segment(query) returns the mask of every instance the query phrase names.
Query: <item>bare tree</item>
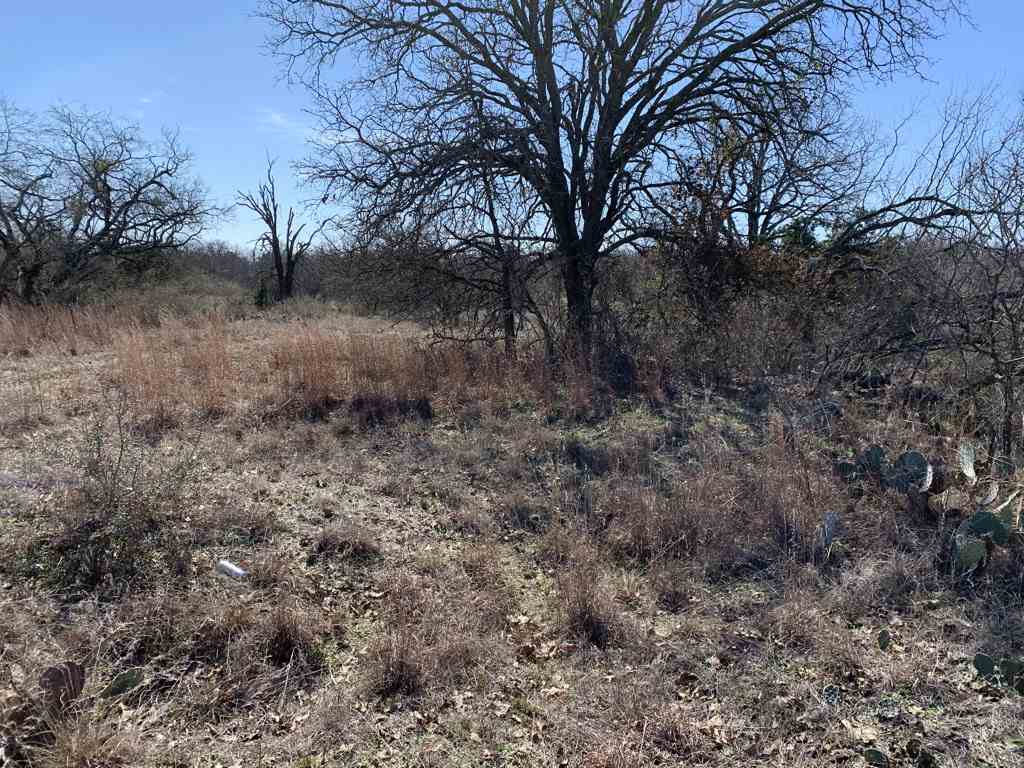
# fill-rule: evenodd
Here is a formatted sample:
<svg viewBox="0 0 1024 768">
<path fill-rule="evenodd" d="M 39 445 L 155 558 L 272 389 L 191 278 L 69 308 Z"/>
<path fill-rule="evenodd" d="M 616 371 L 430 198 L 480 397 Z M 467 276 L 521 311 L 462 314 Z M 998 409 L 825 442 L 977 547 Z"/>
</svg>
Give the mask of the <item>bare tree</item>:
<svg viewBox="0 0 1024 768">
<path fill-rule="evenodd" d="M 268 159 L 265 181 L 261 182 L 255 192 L 238 192 L 238 204 L 256 214 L 267 229 L 257 241 L 256 247 L 271 259 L 275 277 L 275 301 L 289 300 L 294 295 L 296 273 L 317 237 L 323 232 L 325 222 L 307 231 L 307 223 L 297 224 L 295 210 L 289 206 L 287 215 L 282 218 L 273 172 L 274 161 Z"/>
<path fill-rule="evenodd" d="M 0 103 L 0 298 L 13 295 L 30 302 L 44 298 L 73 299 L 80 287 L 113 269 L 140 271 L 153 263 L 154 258 L 197 239 L 208 216 L 215 212 L 197 181 L 188 176 L 190 156 L 181 148 L 175 135 L 167 133 L 156 146 L 141 140 L 135 127 L 123 125 L 106 115 L 57 107 L 41 119 Z"/>
<path fill-rule="evenodd" d="M 549 353 L 554 354 L 554 329 L 532 290 L 550 267 L 546 221 L 536 196 L 519 181 L 481 172 L 478 185 L 449 200 L 435 199 L 431 208 L 423 207 L 382 229 L 375 227 L 363 233 L 365 246 L 376 257 L 367 261 L 366 277 L 377 281 L 388 280 L 393 287 L 391 304 L 403 303 L 408 313 L 428 322 L 438 340 L 493 342 L 501 339 L 508 357 L 515 357 L 521 333 L 527 327 L 530 339 L 542 338 Z"/>
<path fill-rule="evenodd" d="M 315 93 L 325 129 L 319 153 L 306 170 L 332 193 L 347 195 L 364 221 L 392 218 L 443 189 L 475 179 L 482 163 L 528 184 L 544 206 L 556 242 L 572 337 L 579 354 L 588 357 L 592 332 L 592 300 L 601 260 L 650 235 L 631 221 L 676 162 L 688 153 L 686 129 L 717 119 L 724 110 L 753 131 L 773 131 L 787 119 L 794 94 L 830 90 L 840 78 L 917 68 L 921 60 L 920 43 L 936 35 L 936 24 L 957 11 L 955 0 L 520 0 L 450 3 L 439 0 L 266 0 L 263 11 L 281 31 L 273 42 Z M 365 76 L 335 88 L 326 79 L 339 52 L 356 48 L 367 65 Z"/>
<path fill-rule="evenodd" d="M 959 358 L 965 379 L 961 394 L 979 403 L 987 401 L 996 416 L 991 423 L 992 453 L 998 448 L 1007 456 L 1012 456 L 1021 443 L 1024 408 L 1024 249 L 1024 114 L 1017 114 L 969 164 L 963 194 L 969 199 L 965 206 L 981 212 L 972 216 L 961 236 L 927 244 L 931 268 L 918 274 L 916 284 L 921 296 L 921 311 L 929 314 L 942 350 Z"/>
</svg>

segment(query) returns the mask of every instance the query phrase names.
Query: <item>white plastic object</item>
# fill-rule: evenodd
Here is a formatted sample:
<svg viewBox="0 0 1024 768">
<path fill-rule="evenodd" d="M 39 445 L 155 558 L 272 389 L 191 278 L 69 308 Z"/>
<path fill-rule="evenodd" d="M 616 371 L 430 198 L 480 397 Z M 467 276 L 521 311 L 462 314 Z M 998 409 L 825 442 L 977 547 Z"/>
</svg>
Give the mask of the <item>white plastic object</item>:
<svg viewBox="0 0 1024 768">
<path fill-rule="evenodd" d="M 216 563 L 215 570 L 219 573 L 234 579 L 242 580 L 248 577 L 248 572 L 230 561 L 225 559 L 221 559 Z"/>
</svg>

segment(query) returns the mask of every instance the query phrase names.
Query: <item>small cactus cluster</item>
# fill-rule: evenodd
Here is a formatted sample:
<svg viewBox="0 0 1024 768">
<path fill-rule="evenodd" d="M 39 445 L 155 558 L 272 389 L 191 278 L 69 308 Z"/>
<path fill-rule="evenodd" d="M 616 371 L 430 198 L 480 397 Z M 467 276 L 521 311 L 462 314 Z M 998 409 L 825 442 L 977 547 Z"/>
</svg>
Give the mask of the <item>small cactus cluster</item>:
<svg viewBox="0 0 1024 768">
<path fill-rule="evenodd" d="M 875 479 L 884 489 L 891 489 L 908 494 L 915 495 L 941 491 L 935 488 L 937 476 L 936 470 L 924 455 L 916 451 L 909 451 L 900 455 L 894 464 L 890 464 L 884 448 L 875 444 L 865 449 L 853 462 L 847 461 L 838 462 L 836 468 L 841 477 L 850 482 L 855 482 L 865 478 Z"/>
<path fill-rule="evenodd" d="M 973 496 L 974 513 L 960 524 L 953 536 L 953 564 L 957 575 L 968 575 L 985 564 L 995 546 L 1008 546 L 1014 538 L 1021 536 L 1021 510 L 1024 494 L 1019 487 L 1012 490 L 1003 502 L 997 503 L 1001 489 L 1001 481 L 990 477 L 981 486 L 981 491 Z M 975 489 L 980 483 L 976 470 L 976 455 L 974 447 L 968 442 L 960 446 L 958 454 L 960 469 L 970 487 Z M 1013 468 L 1006 462 L 994 462 L 1003 474 L 1012 474 Z"/>
<path fill-rule="evenodd" d="M 990 683 L 1003 685 L 1024 696 L 1024 660 L 1014 659 L 1006 657 L 997 660 L 985 654 L 979 653 L 974 658 L 974 666 L 980 677 Z"/>
</svg>

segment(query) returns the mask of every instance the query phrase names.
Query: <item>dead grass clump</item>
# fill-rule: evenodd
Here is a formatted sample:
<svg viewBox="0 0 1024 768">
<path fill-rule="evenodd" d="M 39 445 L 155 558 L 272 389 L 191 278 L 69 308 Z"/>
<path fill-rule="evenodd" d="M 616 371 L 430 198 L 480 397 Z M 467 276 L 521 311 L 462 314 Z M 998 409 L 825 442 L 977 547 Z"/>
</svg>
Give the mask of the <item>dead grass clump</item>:
<svg viewBox="0 0 1024 768">
<path fill-rule="evenodd" d="M 324 665 L 324 657 L 318 638 L 319 632 L 323 629 L 311 617 L 309 613 L 293 606 L 277 605 L 256 626 L 254 638 L 262 651 L 262 655 L 275 667 L 293 666 L 309 672 L 320 671 Z"/>
<path fill-rule="evenodd" d="M 771 606 L 751 617 L 754 626 L 758 628 L 766 639 L 776 646 L 801 653 L 811 653 L 817 650 L 825 640 L 835 629 L 829 618 L 820 610 L 821 600 L 820 593 L 802 590 L 793 590 L 780 602 Z"/>
<path fill-rule="evenodd" d="M 576 550 L 583 539 L 580 531 L 568 525 L 563 520 L 558 519 L 546 530 L 538 543 L 537 554 L 541 563 L 552 569 L 559 569 L 569 564 Z"/>
<path fill-rule="evenodd" d="M 472 583 L 478 587 L 495 587 L 503 585 L 504 577 L 501 566 L 501 551 L 498 546 L 492 543 L 470 545 L 462 552 L 461 563 L 462 567 Z"/>
<path fill-rule="evenodd" d="M 433 417 L 433 410 L 430 400 L 425 397 L 410 399 L 377 395 L 360 395 L 353 398 L 349 405 L 349 414 L 357 428 L 365 431 L 383 427 L 392 427 L 409 418 L 417 418 L 422 421 L 430 421 Z"/>
<path fill-rule="evenodd" d="M 226 318 L 222 316 L 212 316 L 190 334 L 181 354 L 181 364 L 189 380 L 188 396 L 191 404 L 204 416 L 218 418 L 226 414 L 233 386 L 237 376 L 229 350 Z"/>
<path fill-rule="evenodd" d="M 187 654 L 189 659 L 208 664 L 219 664 L 228 659 L 230 650 L 236 645 L 237 641 L 251 630 L 255 623 L 255 615 L 253 606 L 230 601 L 224 604 L 214 604 L 206 610 L 200 610 L 193 614 L 192 628 L 187 643 Z"/>
<path fill-rule="evenodd" d="M 251 547 L 272 542 L 276 534 L 285 529 L 274 506 L 267 504 L 250 502 L 225 506 L 212 511 L 208 518 L 203 532 L 209 542 L 224 545 Z M 260 494 L 258 502 L 264 501 L 264 495 Z"/>
<path fill-rule="evenodd" d="M 136 765 L 139 752 L 137 744 L 122 725 L 102 720 L 89 713 L 74 718 L 58 720 L 52 724 L 52 732 L 44 745 L 31 747 L 25 751 L 28 764 L 35 768 L 116 768 Z"/>
<path fill-rule="evenodd" d="M 557 577 L 559 601 L 565 628 L 569 634 L 587 644 L 603 649 L 622 639 L 624 627 L 613 600 L 604 580 L 604 575 L 593 553 L 578 549 L 571 564 Z"/>
<path fill-rule="evenodd" d="M 581 473 L 588 477 L 601 477 L 609 473 L 612 468 L 612 457 L 607 448 L 600 446 L 590 446 L 575 438 L 567 441 L 564 445 L 562 450 L 564 458 L 572 464 Z"/>
<path fill-rule="evenodd" d="M 90 636 L 85 639 L 89 646 L 80 649 L 83 654 L 92 653 L 96 647 L 102 649 L 104 656 L 116 666 L 146 664 L 161 657 L 173 655 L 186 643 L 190 630 L 198 616 L 203 616 L 203 606 L 181 590 L 170 588 L 161 588 L 143 598 L 124 600 L 113 605 L 111 612 L 98 630 L 103 634 L 102 642 L 96 642 L 97 638 Z"/>
<path fill-rule="evenodd" d="M 775 425 L 773 438 L 767 446 L 751 454 L 752 461 L 736 467 L 736 458 L 731 462 L 736 496 L 731 506 L 738 542 L 749 555 L 768 564 L 792 562 L 824 564 L 834 553 L 834 544 L 841 534 L 848 501 L 845 490 L 839 487 L 829 462 L 801 443 L 798 435 L 787 436 L 781 425 Z"/>
<path fill-rule="evenodd" d="M 545 531 L 551 523 L 552 513 L 549 504 L 540 503 L 519 492 L 510 495 L 499 505 L 498 517 L 503 526 L 509 529 L 537 533 Z"/>
<path fill-rule="evenodd" d="M 494 524 L 492 518 L 484 513 L 478 508 L 474 506 L 458 506 L 449 511 L 443 525 L 445 529 L 465 537 L 479 537 L 491 534 L 494 530 Z"/>
<path fill-rule="evenodd" d="M 165 346 L 167 341 L 157 333 L 134 330 L 117 334 L 114 340 L 115 364 L 114 378 L 127 398 L 145 430 L 156 435 L 177 425 L 180 421 L 180 405 L 184 398 L 180 389 L 179 362 L 176 351 Z"/>
<path fill-rule="evenodd" d="M 46 305 L 40 306 L 20 306 L 8 304 L 0 308 L 0 355 L 13 354 L 27 354 L 44 351 L 75 355 L 109 346 L 118 332 L 140 327 L 146 320 L 136 308 L 97 305 L 85 307 Z"/>
<path fill-rule="evenodd" d="M 939 587 L 933 559 L 927 555 L 913 555 L 894 551 L 886 555 L 861 559 L 844 570 L 838 583 L 834 585 L 828 598 L 831 608 L 851 622 L 859 622 L 869 617 L 885 617 L 892 612 L 903 613 L 911 611 L 915 594 L 924 589 Z"/>
<path fill-rule="evenodd" d="M 687 609 L 696 596 L 696 590 L 695 577 L 690 568 L 676 561 L 666 561 L 649 576 L 655 600 L 658 607 L 671 613 L 681 613 Z"/>
<path fill-rule="evenodd" d="M 422 691 L 424 684 L 426 659 L 424 647 L 417 641 L 413 626 L 399 625 L 388 629 L 372 644 L 368 655 L 367 676 L 367 688 L 373 695 L 384 698 L 396 695 L 414 696 Z"/>
<path fill-rule="evenodd" d="M 14 368 L 14 377 L 13 386 L 6 384 L 1 388 L 5 413 L 0 419 L 0 434 L 11 436 L 31 431 L 39 427 L 53 424 L 54 394 L 47 384 L 48 370 L 36 365 Z"/>
<path fill-rule="evenodd" d="M 611 493 L 608 504 L 611 521 L 606 532 L 606 537 L 612 553 L 620 560 L 631 564 L 646 565 L 655 561 L 685 556 L 696 548 L 703 519 L 689 505 L 685 495 L 679 494 L 668 497 L 660 497 L 657 490 L 649 485 L 626 483 Z"/>
<path fill-rule="evenodd" d="M 272 373 L 276 376 L 276 395 L 275 412 L 290 412 L 305 418 L 323 418 L 334 407 L 343 400 L 347 392 L 347 358 L 345 340 L 341 337 L 312 326 L 304 325 L 299 329 L 279 335 L 272 340 L 269 360 Z"/>
<path fill-rule="evenodd" d="M 320 560 L 338 559 L 356 563 L 366 563 L 374 560 L 380 556 L 380 549 L 371 532 L 362 526 L 352 522 L 344 522 L 323 529 L 318 535 L 307 561 L 312 564 Z"/>
<path fill-rule="evenodd" d="M 246 569 L 249 574 L 249 582 L 258 589 L 271 590 L 288 590 L 293 584 L 295 580 L 292 575 L 292 567 L 293 559 L 289 553 L 276 549 L 263 549 L 252 558 Z"/>
<path fill-rule="evenodd" d="M 388 581 L 386 602 L 383 613 L 384 629 L 371 644 L 365 669 L 365 685 L 369 694 L 380 697 L 399 695 L 416 696 L 433 689 L 442 689 L 464 682 L 470 671 L 485 655 L 483 638 L 484 618 L 478 609 L 466 610 L 473 602 L 470 595 L 445 576 L 442 582 L 410 574 L 401 574 Z"/>
</svg>

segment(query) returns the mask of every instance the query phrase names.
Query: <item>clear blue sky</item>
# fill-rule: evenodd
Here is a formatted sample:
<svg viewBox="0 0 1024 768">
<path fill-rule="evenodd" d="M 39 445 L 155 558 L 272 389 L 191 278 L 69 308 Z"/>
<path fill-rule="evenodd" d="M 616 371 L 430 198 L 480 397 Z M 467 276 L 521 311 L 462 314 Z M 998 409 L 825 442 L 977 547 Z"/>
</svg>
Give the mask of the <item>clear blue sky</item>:
<svg viewBox="0 0 1024 768">
<path fill-rule="evenodd" d="M 278 158 L 279 183 L 288 202 L 299 203 L 313 194 L 299 187 L 288 164 L 303 157 L 312 121 L 302 110 L 310 104 L 302 89 L 282 83 L 280 66 L 262 47 L 269 28 L 253 15 L 258 0 L 90 0 L 42 0 L 36 3 L 13 0 L 0 0 L 0 94 L 22 107 L 38 111 L 59 102 L 114 112 L 138 123 L 147 135 L 156 136 L 162 127 L 180 128 L 183 141 L 195 155 L 195 168 L 220 204 L 231 202 L 237 189 L 253 187 L 262 175 L 266 152 Z M 861 112 L 886 126 L 920 105 L 919 134 L 948 93 L 999 83 L 1008 103 L 1024 91 L 1024 58 L 1019 30 L 1024 29 L 1024 3 L 990 0 L 968 0 L 977 31 L 959 24 L 950 29 L 947 37 L 927 49 L 936 62 L 929 72 L 934 83 L 905 80 L 880 88 L 861 88 L 855 100 Z M 210 234 L 242 245 L 256 236 L 260 228 L 241 210 Z"/>
</svg>

